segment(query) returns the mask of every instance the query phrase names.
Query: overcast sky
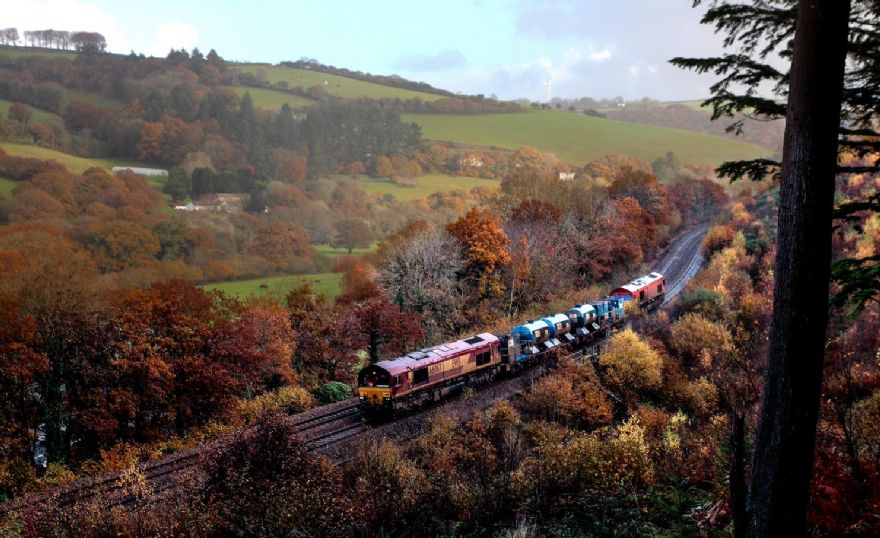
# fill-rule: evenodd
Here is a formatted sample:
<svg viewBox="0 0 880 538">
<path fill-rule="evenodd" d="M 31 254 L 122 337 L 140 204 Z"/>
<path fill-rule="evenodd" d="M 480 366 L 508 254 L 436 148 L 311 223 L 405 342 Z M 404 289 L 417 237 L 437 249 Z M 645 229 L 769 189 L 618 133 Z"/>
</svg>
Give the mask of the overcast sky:
<svg viewBox="0 0 880 538">
<path fill-rule="evenodd" d="M 651 97 L 667 100 L 707 97 L 711 77 L 684 72 L 668 64 L 670 58 L 679 55 L 708 55 L 720 52 L 720 39 L 698 22 L 703 10 L 692 10 L 692 0 L 361 0 L 155 0 L 132 2 L 124 0 L 0 0 L 0 27 L 99 31 L 107 38 L 109 50 L 165 56 L 170 48 L 214 49 L 226 59 L 277 63 L 306 56 L 330 65 L 380 74 L 396 74 L 457 92 L 494 94 L 502 98 L 545 99 L 549 80 L 553 97 Z"/>
</svg>

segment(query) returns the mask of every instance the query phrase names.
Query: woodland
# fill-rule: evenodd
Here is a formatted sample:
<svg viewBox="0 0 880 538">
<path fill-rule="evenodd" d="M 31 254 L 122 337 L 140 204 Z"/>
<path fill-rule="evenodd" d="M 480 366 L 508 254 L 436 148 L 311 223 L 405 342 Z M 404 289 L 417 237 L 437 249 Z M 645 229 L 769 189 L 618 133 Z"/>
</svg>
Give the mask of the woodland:
<svg viewBox="0 0 880 538">
<path fill-rule="evenodd" d="M 94 501 L 58 509 L 51 501 L 3 516 L 2 532 L 30 536 L 190 535 L 343 536 L 872 536 L 880 534 L 880 273 L 879 4 L 874 0 L 712 2 L 703 19 L 726 39 L 727 53 L 713 58 L 674 58 L 672 63 L 716 78 L 704 106 L 734 134 L 765 121 L 750 137 L 778 151 L 775 157 L 725 163 L 718 168 L 681 162 L 670 152 L 650 162 L 612 153 L 577 168 L 530 147 L 508 150 L 429 141 L 401 112 L 515 113 L 521 106 L 328 67 L 307 59 L 291 64 L 438 96 L 438 100 L 337 99 L 320 88 L 279 88 L 316 101 L 307 108 L 266 111 L 227 86 L 243 78 L 215 52 L 173 51 L 165 58 L 110 55 L 88 45 L 73 59 L 0 55 L 0 98 L 14 103 L 0 123 L 1 140 L 166 167 L 169 178 L 159 186 L 134 173 L 90 168 L 77 173 L 61 163 L 0 152 L 0 175 L 14 184 L 0 204 L 0 456 L 0 499 L 11 500 L 119 470 L 134 502 L 113 508 Z M 631 326 L 612 335 L 596 361 L 567 361 L 512 399 L 498 401 L 462 421 L 436 416 L 412 440 L 365 442 L 340 466 L 313 453 L 286 420 L 288 415 L 349 398 L 361 366 L 428 345 L 494 330 L 606 295 L 610 288 L 645 270 L 677 234 L 698 224 L 709 225 L 700 247 L 706 262 L 673 304 L 652 315 L 631 310 Z M 328 298 L 304 283 L 281 295 L 239 297 L 198 287 L 204 281 L 331 270 L 342 274 L 342 293 Z M 162 496 L 147 488 L 136 464 L 197 446 L 204 446 L 205 486 Z M 362 190 L 358 176 L 383 177 L 402 184 L 423 172 L 479 177 L 496 182 L 405 202 Z M 248 195 L 241 211 L 178 213 L 170 205 L 225 191 Z M 627 116 L 633 122 L 691 122 L 691 115 L 651 104 L 601 112 L 584 100 L 587 113 Z M 315 248 L 326 242 L 351 252 L 332 261 Z M 62 123 L 38 120 L 38 111 L 55 113 Z M 245 77 L 252 87 L 275 86 Z"/>
</svg>

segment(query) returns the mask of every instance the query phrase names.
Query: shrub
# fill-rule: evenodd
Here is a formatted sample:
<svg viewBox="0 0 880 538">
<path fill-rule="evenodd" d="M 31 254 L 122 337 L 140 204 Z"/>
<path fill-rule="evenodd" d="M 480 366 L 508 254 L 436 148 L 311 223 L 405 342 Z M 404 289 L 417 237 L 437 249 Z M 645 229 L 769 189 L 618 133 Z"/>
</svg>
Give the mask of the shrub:
<svg viewBox="0 0 880 538">
<path fill-rule="evenodd" d="M 732 242 L 736 233 L 732 226 L 724 224 L 713 226 L 707 233 L 702 242 L 702 251 L 710 258 L 713 254 L 730 245 Z"/>
<path fill-rule="evenodd" d="M 328 404 L 345 400 L 351 398 L 352 392 L 350 386 L 344 383 L 336 381 L 331 381 L 320 387 L 315 393 L 316 398 L 323 404 Z"/>
<path fill-rule="evenodd" d="M 720 319 L 723 315 L 724 298 L 721 293 L 700 287 L 684 292 L 681 297 L 681 302 L 685 311 L 699 313 L 709 319 L 715 320 Z"/>
<path fill-rule="evenodd" d="M 606 348 L 599 357 L 599 363 L 604 369 L 607 381 L 610 386 L 621 392 L 628 392 L 659 388 L 662 380 L 663 361 L 659 353 L 629 328 L 612 336 L 609 340 Z"/>
<path fill-rule="evenodd" d="M 599 385 L 589 374 L 591 369 L 570 363 L 563 363 L 554 374 L 539 381 L 523 398 L 523 407 L 526 412 L 538 418 L 591 428 L 609 424 L 612 419 L 613 410 L 611 404 Z"/>
</svg>

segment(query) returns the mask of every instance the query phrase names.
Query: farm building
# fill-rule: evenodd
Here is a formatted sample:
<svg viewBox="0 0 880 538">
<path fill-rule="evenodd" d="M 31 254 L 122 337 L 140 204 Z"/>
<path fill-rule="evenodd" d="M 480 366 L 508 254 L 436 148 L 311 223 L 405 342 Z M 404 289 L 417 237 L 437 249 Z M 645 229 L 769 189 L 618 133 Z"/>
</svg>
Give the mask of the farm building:
<svg viewBox="0 0 880 538">
<path fill-rule="evenodd" d="M 140 167 L 134 167 L 119 166 L 111 168 L 114 174 L 124 171 L 129 171 L 136 174 L 151 177 L 168 177 L 168 171 L 163 169 L 159 169 Z"/>
<path fill-rule="evenodd" d="M 247 194 L 223 193 L 219 193 L 215 195 L 205 195 L 194 203 L 191 202 L 185 205 L 175 205 L 174 209 L 180 211 L 196 212 L 197 211 L 212 211 L 234 213 L 240 212 L 246 207 L 251 197 Z"/>
</svg>

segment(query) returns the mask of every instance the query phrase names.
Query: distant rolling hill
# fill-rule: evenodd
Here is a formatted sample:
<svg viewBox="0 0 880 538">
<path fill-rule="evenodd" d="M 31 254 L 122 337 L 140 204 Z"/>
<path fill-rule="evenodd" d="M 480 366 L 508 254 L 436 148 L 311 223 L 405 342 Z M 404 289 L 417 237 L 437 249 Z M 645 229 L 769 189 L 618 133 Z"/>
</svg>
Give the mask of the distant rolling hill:
<svg viewBox="0 0 880 538">
<path fill-rule="evenodd" d="M 524 146 L 531 146 L 554 155 L 569 164 L 581 166 L 604 154 L 617 153 L 635 156 L 651 161 L 672 150 L 683 163 L 717 164 L 729 160 L 770 156 L 770 151 L 755 145 L 698 132 L 611 120 L 569 112 L 533 110 L 523 113 L 476 115 L 408 114 L 403 118 L 421 126 L 425 137 L 432 140 L 449 141 L 461 144 L 515 149 Z"/>
<path fill-rule="evenodd" d="M 674 151 L 682 163 L 718 164 L 727 160 L 770 156 L 771 151 L 750 143 L 691 130 L 676 129 L 601 118 L 563 111 L 531 110 L 521 113 L 457 115 L 435 114 L 405 114 L 404 119 L 421 125 L 425 138 L 465 145 L 511 149 L 528 146 L 553 154 L 569 164 L 580 166 L 604 154 L 620 153 L 652 160 L 668 151 Z M 327 94 L 347 99 L 363 97 L 408 99 L 418 97 L 426 101 L 441 99 L 440 95 L 384 85 L 308 69 L 257 64 L 228 64 L 228 69 L 251 74 L 270 83 L 286 82 L 288 88 L 320 86 Z M 296 108 L 314 104 L 316 100 L 274 89 L 237 85 L 231 87 L 240 95 L 249 92 L 257 107 L 267 110 L 276 110 L 286 103 Z M 118 109 L 123 103 L 105 98 L 98 94 L 66 90 L 65 101 L 80 98 L 88 99 L 103 107 Z M 38 55 L 74 57 L 72 53 L 51 51 L 1 48 L 0 53 L 13 56 Z M 42 118 L 58 126 L 60 119 L 56 114 Z M 4 113 L 10 104 L 0 102 L 0 114 Z M 70 161 L 71 156 L 58 159 Z"/>
</svg>

